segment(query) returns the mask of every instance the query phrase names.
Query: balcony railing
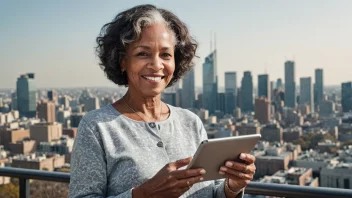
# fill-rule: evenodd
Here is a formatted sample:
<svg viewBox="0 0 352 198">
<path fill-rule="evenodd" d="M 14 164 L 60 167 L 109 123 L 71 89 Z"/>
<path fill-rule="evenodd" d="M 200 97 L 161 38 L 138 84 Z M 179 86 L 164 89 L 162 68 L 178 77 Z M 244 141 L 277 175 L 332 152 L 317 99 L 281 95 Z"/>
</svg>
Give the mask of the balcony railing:
<svg viewBox="0 0 352 198">
<path fill-rule="evenodd" d="M 290 197 L 294 198 L 296 197 L 303 198 L 301 197 L 318 198 L 352 198 L 352 190 L 344 189 L 331 188 L 321 187 L 310 187 L 293 185 L 273 184 L 261 183 L 255 182 L 251 182 L 246 188 L 245 193 L 255 195 L 262 195 L 280 197 Z M 29 179 L 44 180 L 48 181 L 63 182 L 69 183 L 70 179 L 70 173 L 52 172 L 44 171 L 27 169 L 17 168 L 11 168 L 5 167 L 0 169 L 0 176 L 5 176 L 19 179 L 19 191 L 20 198 L 29 198 Z"/>
</svg>

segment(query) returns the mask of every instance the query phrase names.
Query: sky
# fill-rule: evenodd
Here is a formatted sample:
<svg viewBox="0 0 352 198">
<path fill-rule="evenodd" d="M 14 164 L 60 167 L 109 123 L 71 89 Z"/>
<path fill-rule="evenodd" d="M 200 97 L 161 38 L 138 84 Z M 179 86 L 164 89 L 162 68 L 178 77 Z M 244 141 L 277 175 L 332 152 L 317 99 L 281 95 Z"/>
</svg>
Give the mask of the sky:
<svg viewBox="0 0 352 198">
<path fill-rule="evenodd" d="M 182 0 L 172 1 L 160 0 L 146 1 L 124 0 L 88 1 L 78 0 L 46 1 L 42 0 L 26 1 L 0 1 L 0 88 L 15 88 L 17 78 L 20 74 L 31 72 L 36 73 L 36 83 L 38 88 L 56 88 L 112 86 L 116 86 L 106 78 L 99 66 L 99 62 L 94 52 L 95 40 L 102 26 L 110 21 L 120 12 L 139 4 L 149 3 L 172 11 L 187 24 L 193 36 L 199 43 L 198 54 L 199 58 L 196 62 L 196 86 L 202 86 L 202 65 L 206 56 L 210 53 L 211 32 L 216 34 L 216 46 L 218 53 L 218 68 L 219 86 L 224 86 L 224 71 L 237 71 L 237 81 L 238 87 L 244 71 L 251 71 L 255 87 L 257 82 L 257 75 L 267 73 L 270 79 L 284 78 L 284 61 L 289 60 L 294 60 L 296 64 L 296 84 L 300 83 L 298 78 L 311 76 L 314 80 L 314 69 L 323 67 L 325 85 L 338 85 L 342 82 L 352 81 L 352 65 L 351 61 L 352 43 L 352 0 L 296 0 L 292 1 L 270 0 L 227 0 L 208 1 L 196 0 Z"/>
</svg>

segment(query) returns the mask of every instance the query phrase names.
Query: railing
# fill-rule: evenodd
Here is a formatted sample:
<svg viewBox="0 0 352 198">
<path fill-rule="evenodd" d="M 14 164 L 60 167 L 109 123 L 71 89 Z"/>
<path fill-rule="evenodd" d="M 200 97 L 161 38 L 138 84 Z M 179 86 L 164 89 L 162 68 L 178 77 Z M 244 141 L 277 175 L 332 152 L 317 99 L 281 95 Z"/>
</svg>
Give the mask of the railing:
<svg viewBox="0 0 352 198">
<path fill-rule="evenodd" d="M 310 187 L 293 185 L 273 184 L 261 183 L 255 182 L 251 182 L 246 188 L 245 193 L 255 195 L 262 195 L 280 197 L 290 197 L 294 198 L 296 197 L 303 198 L 307 197 L 312 198 L 352 198 L 352 190 L 344 189 L 331 188 L 319 187 Z M 33 179 L 69 183 L 70 179 L 70 173 L 52 172 L 44 171 L 27 169 L 17 168 L 9 168 L 5 167 L 0 169 L 0 176 L 5 176 L 19 179 L 19 191 L 20 198 L 29 198 L 29 179 Z"/>
</svg>

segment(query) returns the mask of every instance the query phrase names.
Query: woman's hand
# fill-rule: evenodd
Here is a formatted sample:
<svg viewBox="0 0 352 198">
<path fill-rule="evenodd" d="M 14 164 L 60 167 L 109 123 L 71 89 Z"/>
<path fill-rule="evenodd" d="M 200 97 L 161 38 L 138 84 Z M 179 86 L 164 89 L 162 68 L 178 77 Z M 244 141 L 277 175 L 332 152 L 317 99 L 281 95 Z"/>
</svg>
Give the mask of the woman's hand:
<svg viewBox="0 0 352 198">
<path fill-rule="evenodd" d="M 244 162 L 227 161 L 224 166 L 220 167 L 220 169 L 219 173 L 225 175 L 226 175 L 228 184 L 229 189 L 225 187 L 225 191 L 227 195 L 232 195 L 233 197 L 234 192 L 239 193 L 244 187 L 248 185 L 251 180 L 252 180 L 255 173 L 256 167 L 254 163 L 255 162 L 255 158 L 253 155 L 241 153 L 240 158 Z"/>
<path fill-rule="evenodd" d="M 190 189 L 192 185 L 203 180 L 202 174 L 203 176 L 206 170 L 201 169 L 177 170 L 180 168 L 189 164 L 192 158 L 190 157 L 188 158 L 182 159 L 175 162 L 168 163 L 152 178 L 143 184 L 133 189 L 133 198 L 144 197 L 148 198 L 167 197 L 178 197 Z"/>
</svg>

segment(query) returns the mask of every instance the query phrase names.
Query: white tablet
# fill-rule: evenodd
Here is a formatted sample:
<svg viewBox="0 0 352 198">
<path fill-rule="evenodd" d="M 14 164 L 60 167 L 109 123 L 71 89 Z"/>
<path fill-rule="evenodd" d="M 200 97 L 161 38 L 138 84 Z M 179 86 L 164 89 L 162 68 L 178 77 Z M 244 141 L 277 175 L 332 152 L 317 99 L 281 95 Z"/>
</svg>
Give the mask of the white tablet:
<svg viewBox="0 0 352 198">
<path fill-rule="evenodd" d="M 198 148 L 191 162 L 187 167 L 187 169 L 199 168 L 203 168 L 206 170 L 206 174 L 204 176 L 204 181 L 224 178 L 225 176 L 219 174 L 220 167 L 224 165 L 227 160 L 240 161 L 239 156 L 242 153 L 249 153 L 254 148 L 256 143 L 260 140 L 261 136 L 260 134 L 255 134 L 253 135 L 247 135 L 231 137 L 212 139 L 206 140 L 201 143 Z"/>
</svg>

